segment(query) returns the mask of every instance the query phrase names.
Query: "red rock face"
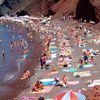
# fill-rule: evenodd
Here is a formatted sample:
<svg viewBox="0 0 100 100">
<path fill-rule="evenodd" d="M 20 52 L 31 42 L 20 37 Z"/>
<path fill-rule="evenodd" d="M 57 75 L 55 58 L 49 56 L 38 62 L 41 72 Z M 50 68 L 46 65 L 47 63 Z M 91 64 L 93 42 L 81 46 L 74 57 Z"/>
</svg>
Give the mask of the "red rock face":
<svg viewBox="0 0 100 100">
<path fill-rule="evenodd" d="M 73 15 L 71 16 L 76 17 L 77 15 L 77 11 L 78 13 L 81 12 L 79 19 L 80 17 L 81 19 L 82 15 L 84 20 L 85 18 L 90 19 L 96 21 L 98 21 L 99 20 L 100 22 L 100 0 L 60 0 L 59 2 L 51 6 L 51 8 L 55 13 L 56 11 L 56 13 L 54 17 L 57 18 L 55 17 L 60 17 L 64 15 L 68 16 L 66 15 Z M 88 18 L 86 17 L 90 17 Z"/>
<path fill-rule="evenodd" d="M 76 8 L 79 1 L 80 0 L 61 0 L 56 4 L 52 5 L 51 8 L 55 13 L 56 11 L 55 17 L 60 17 L 64 15 L 67 15 L 65 16 L 70 15 L 75 16 L 76 12 Z"/>
<path fill-rule="evenodd" d="M 59 18 L 64 15 L 66 16 L 68 15 L 72 15 L 73 17 L 77 17 L 78 19 L 82 17 L 84 19 L 90 20 L 90 19 L 98 22 L 99 20 L 100 22 L 100 0 L 17 0 L 19 1 L 12 0 L 14 1 L 8 0 L 6 0 L 10 7 L 7 7 L 6 3 L 2 6 L 0 8 L 0 12 L 8 13 L 9 14 L 16 13 L 18 11 L 24 10 L 30 14 L 28 15 L 42 15 L 40 14 L 49 15 L 53 15 L 53 18 Z M 6 8 L 6 10 L 1 11 L 3 8 L 3 6 L 5 10 Z M 15 5 L 12 5 L 13 4 Z"/>
<path fill-rule="evenodd" d="M 85 95 L 87 99 L 85 100 L 100 100 L 100 86 L 95 86 L 94 88 L 90 88 L 84 91 L 81 92 Z"/>
<path fill-rule="evenodd" d="M 100 22 L 100 0 L 90 0 L 90 1 L 93 5 L 95 8 L 95 12 L 98 19 Z"/>
</svg>

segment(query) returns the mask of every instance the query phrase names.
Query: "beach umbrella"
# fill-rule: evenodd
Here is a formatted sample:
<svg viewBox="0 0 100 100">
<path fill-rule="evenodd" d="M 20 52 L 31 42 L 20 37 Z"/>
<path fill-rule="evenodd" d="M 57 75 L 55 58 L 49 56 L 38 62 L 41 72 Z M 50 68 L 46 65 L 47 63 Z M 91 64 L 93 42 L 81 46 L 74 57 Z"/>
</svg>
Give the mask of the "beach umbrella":
<svg viewBox="0 0 100 100">
<path fill-rule="evenodd" d="M 69 90 L 71 91 L 66 92 L 68 91 L 64 91 L 57 95 L 56 100 L 86 100 L 86 97 L 82 94 L 75 90 Z"/>
</svg>

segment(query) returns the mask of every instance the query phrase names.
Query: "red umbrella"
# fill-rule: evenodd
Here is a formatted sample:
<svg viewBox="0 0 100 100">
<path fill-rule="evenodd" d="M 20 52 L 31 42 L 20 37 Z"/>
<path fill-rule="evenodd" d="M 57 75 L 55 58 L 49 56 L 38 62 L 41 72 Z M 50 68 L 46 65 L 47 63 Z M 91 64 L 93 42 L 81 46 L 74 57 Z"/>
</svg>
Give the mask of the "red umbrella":
<svg viewBox="0 0 100 100">
<path fill-rule="evenodd" d="M 71 91 L 66 92 L 68 91 L 64 91 L 57 95 L 56 99 L 59 100 L 85 100 L 86 98 L 84 95 L 75 90 L 69 90 Z"/>
</svg>

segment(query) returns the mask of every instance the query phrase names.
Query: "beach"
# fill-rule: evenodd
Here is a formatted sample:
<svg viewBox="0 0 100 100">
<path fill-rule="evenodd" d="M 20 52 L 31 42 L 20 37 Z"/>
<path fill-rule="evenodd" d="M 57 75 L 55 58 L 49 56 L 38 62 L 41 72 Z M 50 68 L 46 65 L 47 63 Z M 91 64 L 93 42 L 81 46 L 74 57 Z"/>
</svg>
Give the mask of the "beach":
<svg viewBox="0 0 100 100">
<path fill-rule="evenodd" d="M 86 68 L 82 69 L 77 68 L 79 59 L 82 58 L 83 52 L 82 50 L 85 49 L 91 49 L 100 51 L 100 44 L 90 43 L 89 40 L 94 39 L 95 36 L 100 36 L 100 32 L 94 29 L 93 30 L 93 36 L 92 34 L 89 38 L 89 35 L 85 37 L 86 44 L 84 46 L 81 42 L 81 44 L 77 44 L 77 40 L 75 43 L 75 36 L 76 34 L 78 32 L 81 34 L 79 36 L 83 38 L 84 37 L 82 33 L 84 31 L 80 29 L 79 29 L 75 29 L 81 24 L 79 22 L 77 25 L 77 22 L 73 20 L 63 21 L 55 20 L 51 20 L 51 22 L 46 24 L 40 24 L 39 28 L 40 30 L 40 32 L 33 33 L 33 38 L 34 37 L 35 37 L 34 35 L 39 35 L 34 41 L 30 46 L 29 49 L 31 49 L 30 47 L 34 46 L 32 47 L 36 50 L 30 51 L 33 58 L 29 57 L 28 63 L 24 65 L 24 68 L 28 68 L 29 69 L 31 74 L 29 78 L 25 80 L 20 80 L 20 78 L 22 74 L 20 76 L 17 80 L 10 84 L 7 85 L 12 88 L 12 90 L 0 99 L 1 100 L 12 100 L 15 98 L 22 98 L 26 97 L 27 98 L 31 97 L 32 98 L 36 97 L 37 98 L 41 96 L 41 95 L 45 97 L 46 98 L 51 98 L 55 99 L 57 94 L 61 91 L 66 89 L 67 90 L 73 89 L 80 90 L 83 88 L 87 89 L 88 87 L 88 85 L 84 83 L 89 80 L 99 80 L 99 74 L 100 70 L 99 65 L 100 54 L 98 52 L 98 54 L 95 58 L 95 62 L 94 66 L 90 68 Z M 53 86 L 51 90 L 47 92 L 43 93 L 34 93 L 30 92 L 32 91 L 33 84 L 37 81 L 41 79 L 45 79 L 59 77 L 61 80 L 61 76 L 64 74 L 66 74 L 70 81 L 77 81 L 80 83 L 73 85 L 69 85 L 67 88 L 63 87 L 57 87 Z M 58 49 L 58 50 L 55 55 L 56 55 L 55 57 L 51 51 L 51 55 L 54 57 L 49 56 L 47 60 L 51 60 L 51 63 L 49 63 L 49 67 L 46 69 L 41 70 L 39 59 L 42 53 L 43 48 L 46 47 L 43 41 L 45 40 L 38 37 L 44 36 L 40 33 L 44 34 L 46 33 L 48 37 L 52 37 L 51 38 L 49 49 L 54 47 Z M 64 50 L 70 50 L 66 52 L 72 52 L 68 55 L 72 57 L 71 61 L 69 61 L 68 68 L 76 68 L 78 72 L 84 71 L 88 71 L 92 74 L 90 76 L 84 77 L 76 77 L 74 76 L 74 72 L 68 72 L 65 70 L 64 72 L 64 68 L 59 66 L 58 64 L 59 60 L 59 55 L 64 55 Z M 58 72 L 59 73 L 53 74 L 49 74 L 52 68 L 56 68 Z M 63 41 L 65 41 L 66 45 L 64 47 L 60 47 L 60 46 Z M 73 32 L 74 30 L 76 33 L 75 33 Z M 59 32 L 60 30 L 60 33 L 56 33 Z M 83 26 L 85 27 L 84 24 Z M 40 28 L 41 27 L 43 28 Z"/>
</svg>

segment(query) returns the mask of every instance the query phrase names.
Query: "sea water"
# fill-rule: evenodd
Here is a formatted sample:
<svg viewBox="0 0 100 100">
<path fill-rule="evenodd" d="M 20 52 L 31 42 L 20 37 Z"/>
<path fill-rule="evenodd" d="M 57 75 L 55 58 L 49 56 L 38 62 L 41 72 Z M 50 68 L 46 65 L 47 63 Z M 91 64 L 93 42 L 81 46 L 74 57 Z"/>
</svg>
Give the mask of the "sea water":
<svg viewBox="0 0 100 100">
<path fill-rule="evenodd" d="M 21 34 L 20 31 L 20 30 L 16 24 L 15 29 L 14 31 L 12 27 L 8 27 L 8 26 L 4 24 L 0 24 L 0 41 L 1 39 L 0 44 L 0 87 L 3 87 L 1 88 L 0 89 L 0 95 L 2 92 L 6 92 L 10 88 L 3 86 L 3 84 L 5 85 L 15 81 L 16 79 L 17 81 L 17 79 L 22 72 L 22 71 L 24 68 L 25 67 L 20 67 L 25 63 L 24 60 L 23 55 L 22 48 L 20 48 L 17 50 L 16 51 L 14 47 L 14 51 L 12 53 L 10 45 L 11 42 L 20 41 L 18 40 L 23 39 L 27 41 L 26 38 L 27 38 L 26 33 L 26 29 L 24 32 L 23 30 Z M 6 51 L 5 52 L 5 60 L 3 60 L 2 55 L 2 50 Z"/>
</svg>

